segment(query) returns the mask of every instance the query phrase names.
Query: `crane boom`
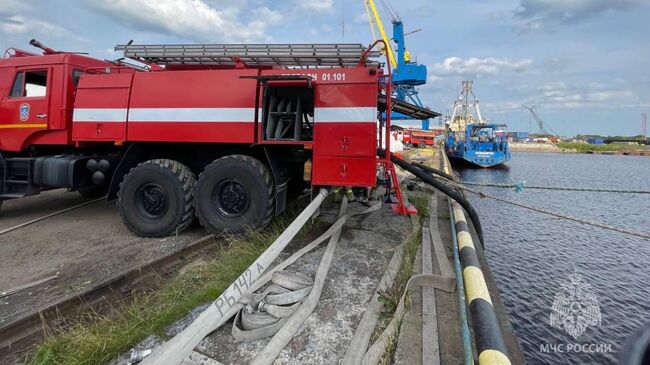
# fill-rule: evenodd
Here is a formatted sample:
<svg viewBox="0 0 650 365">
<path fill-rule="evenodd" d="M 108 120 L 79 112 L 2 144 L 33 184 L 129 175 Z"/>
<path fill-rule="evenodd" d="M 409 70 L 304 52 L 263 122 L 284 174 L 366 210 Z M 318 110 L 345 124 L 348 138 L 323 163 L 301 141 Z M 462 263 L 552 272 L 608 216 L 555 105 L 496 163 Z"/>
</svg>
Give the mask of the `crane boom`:
<svg viewBox="0 0 650 365">
<path fill-rule="evenodd" d="M 371 26 L 371 30 L 373 34 L 373 38 L 375 38 L 375 31 L 373 26 L 373 22 L 379 32 L 383 41 L 385 42 L 386 47 L 385 52 L 387 55 L 392 67 L 397 67 L 397 61 L 391 45 L 390 39 L 388 37 L 385 31 L 383 24 L 376 7 L 374 0 L 365 0 L 366 7 L 366 11 L 368 15 Z"/>
<path fill-rule="evenodd" d="M 376 6 L 375 0 L 364 0 L 364 2 L 373 38 L 377 41 L 377 36 L 376 31 L 380 33 L 382 39 L 386 44 L 384 51 L 389 62 L 392 67 L 392 75 L 391 82 L 394 86 L 393 93 L 397 100 L 404 101 L 408 101 L 418 106 L 423 107 L 422 103 L 418 95 L 417 86 L 426 84 L 427 78 L 427 73 L 426 66 L 413 61 L 410 54 L 406 49 L 405 42 L 405 35 L 417 32 L 417 30 L 409 33 L 404 33 L 404 26 L 398 14 L 390 5 L 387 0 L 379 0 L 391 17 L 393 28 L 392 38 L 389 38 L 385 31 L 384 26 Z M 412 119 L 407 116 L 397 113 L 391 113 L 392 120 L 405 120 Z M 429 125 L 429 120 L 425 118 L 422 122 L 422 129 L 427 130 Z"/>
<path fill-rule="evenodd" d="M 530 107 L 522 104 L 523 107 L 530 111 L 531 114 L 533 118 L 536 122 L 537 123 L 540 134 L 542 134 L 549 135 L 548 131 L 547 131 L 545 126 L 549 126 L 548 127 L 555 136 L 559 136 L 559 134 L 555 132 L 552 128 L 545 123 L 534 110 L 535 106 Z"/>
</svg>

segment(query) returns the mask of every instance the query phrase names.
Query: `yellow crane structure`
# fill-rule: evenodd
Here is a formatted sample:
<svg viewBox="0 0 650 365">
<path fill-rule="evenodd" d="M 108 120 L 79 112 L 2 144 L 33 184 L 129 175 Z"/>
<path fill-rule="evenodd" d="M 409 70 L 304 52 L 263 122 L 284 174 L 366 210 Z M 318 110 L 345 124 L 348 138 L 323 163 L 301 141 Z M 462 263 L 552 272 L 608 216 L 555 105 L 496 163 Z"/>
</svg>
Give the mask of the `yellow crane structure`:
<svg viewBox="0 0 650 365">
<path fill-rule="evenodd" d="M 365 0 L 365 6 L 373 39 L 377 40 L 376 32 L 379 32 L 381 38 L 385 43 L 386 47 L 383 51 L 387 56 L 393 68 L 397 67 L 397 61 L 391 45 L 390 39 L 387 35 L 384 28 L 383 23 L 379 14 L 374 0 Z"/>
<path fill-rule="evenodd" d="M 427 73 L 426 66 L 411 61 L 411 57 L 405 46 L 405 35 L 411 34 L 420 30 L 418 30 L 405 34 L 403 24 L 399 16 L 386 0 L 379 0 L 385 9 L 392 17 L 393 33 L 391 38 L 387 35 L 376 5 L 375 0 L 364 0 L 372 35 L 376 42 L 378 32 L 385 45 L 383 51 L 386 55 L 392 68 L 392 75 L 393 93 L 396 98 L 401 101 L 408 101 L 423 108 L 423 104 L 420 100 L 416 86 L 423 85 L 427 82 Z M 392 113 L 391 116 L 394 120 L 409 120 L 410 117 L 397 113 Z M 429 127 L 429 120 L 426 119 L 422 121 L 422 129 L 427 130 Z M 396 43 L 396 52 L 394 52 L 392 41 Z"/>
</svg>

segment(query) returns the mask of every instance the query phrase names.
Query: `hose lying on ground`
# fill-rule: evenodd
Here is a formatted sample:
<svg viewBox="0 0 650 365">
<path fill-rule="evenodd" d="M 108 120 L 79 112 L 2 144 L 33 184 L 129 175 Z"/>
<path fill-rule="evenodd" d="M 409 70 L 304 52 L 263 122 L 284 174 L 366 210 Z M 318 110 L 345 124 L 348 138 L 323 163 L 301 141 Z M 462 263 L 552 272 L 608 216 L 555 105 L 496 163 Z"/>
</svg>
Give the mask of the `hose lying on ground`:
<svg viewBox="0 0 650 365">
<path fill-rule="evenodd" d="M 452 199 L 459 203 L 467 212 L 473 224 L 481 244 L 483 248 L 485 248 L 481 224 L 478 215 L 467 199 L 462 194 L 458 192 L 451 186 L 446 184 L 441 181 L 436 179 L 425 171 L 407 162 L 391 153 L 390 157 L 392 162 L 398 166 L 411 173 L 424 182 L 436 188 Z M 380 156 L 385 156 L 385 150 L 381 148 L 377 148 L 377 154 Z"/>
</svg>

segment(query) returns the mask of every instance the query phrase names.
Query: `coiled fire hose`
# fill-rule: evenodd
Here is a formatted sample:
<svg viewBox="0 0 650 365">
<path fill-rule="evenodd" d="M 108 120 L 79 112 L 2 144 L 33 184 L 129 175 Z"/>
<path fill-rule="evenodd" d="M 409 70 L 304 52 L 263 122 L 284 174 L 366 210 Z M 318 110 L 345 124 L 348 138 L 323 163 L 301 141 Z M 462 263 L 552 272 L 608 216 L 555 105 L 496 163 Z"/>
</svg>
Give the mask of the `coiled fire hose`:
<svg viewBox="0 0 650 365">
<path fill-rule="evenodd" d="M 466 198 L 462 194 L 455 190 L 454 185 L 449 185 L 435 178 L 421 168 L 417 167 L 412 164 L 407 162 L 391 153 L 390 158 L 393 163 L 412 174 L 424 182 L 436 188 L 452 199 L 459 203 L 467 212 L 473 224 L 482 247 L 485 248 L 484 243 L 482 227 L 477 213 Z M 385 150 L 378 147 L 377 152 L 378 156 L 385 156 Z M 449 175 L 441 171 L 431 168 L 429 168 L 441 176 Z"/>
<path fill-rule="evenodd" d="M 246 294 L 239 301 L 246 305 L 236 315 L 232 328 L 232 334 L 237 342 L 247 342 L 257 340 L 271 336 L 277 332 L 298 308 L 306 296 L 310 293 L 313 286 L 313 279 L 301 273 L 284 270 L 273 273 L 272 284 L 261 293 L 257 294 Z"/>
</svg>

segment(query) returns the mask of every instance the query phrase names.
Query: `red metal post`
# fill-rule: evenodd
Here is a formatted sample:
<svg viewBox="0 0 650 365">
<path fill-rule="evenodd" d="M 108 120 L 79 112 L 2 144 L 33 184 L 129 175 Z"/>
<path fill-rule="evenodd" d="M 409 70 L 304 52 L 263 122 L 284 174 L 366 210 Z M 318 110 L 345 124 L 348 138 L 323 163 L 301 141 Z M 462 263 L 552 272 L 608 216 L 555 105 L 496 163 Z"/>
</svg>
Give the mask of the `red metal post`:
<svg viewBox="0 0 650 365">
<path fill-rule="evenodd" d="M 386 96 L 385 121 L 384 125 L 385 131 L 385 154 L 383 163 L 387 173 L 390 177 L 397 199 L 397 203 L 391 205 L 392 210 L 401 214 L 417 214 L 417 209 L 412 205 L 406 206 L 403 197 L 394 165 L 390 159 L 390 136 L 392 100 L 392 72 L 390 63 L 387 59 L 387 82 L 385 87 L 386 91 Z M 384 43 L 384 49 L 389 49 L 383 40 L 377 40 L 369 47 L 361 58 L 360 63 L 364 60 L 367 53 L 379 43 Z"/>
</svg>

